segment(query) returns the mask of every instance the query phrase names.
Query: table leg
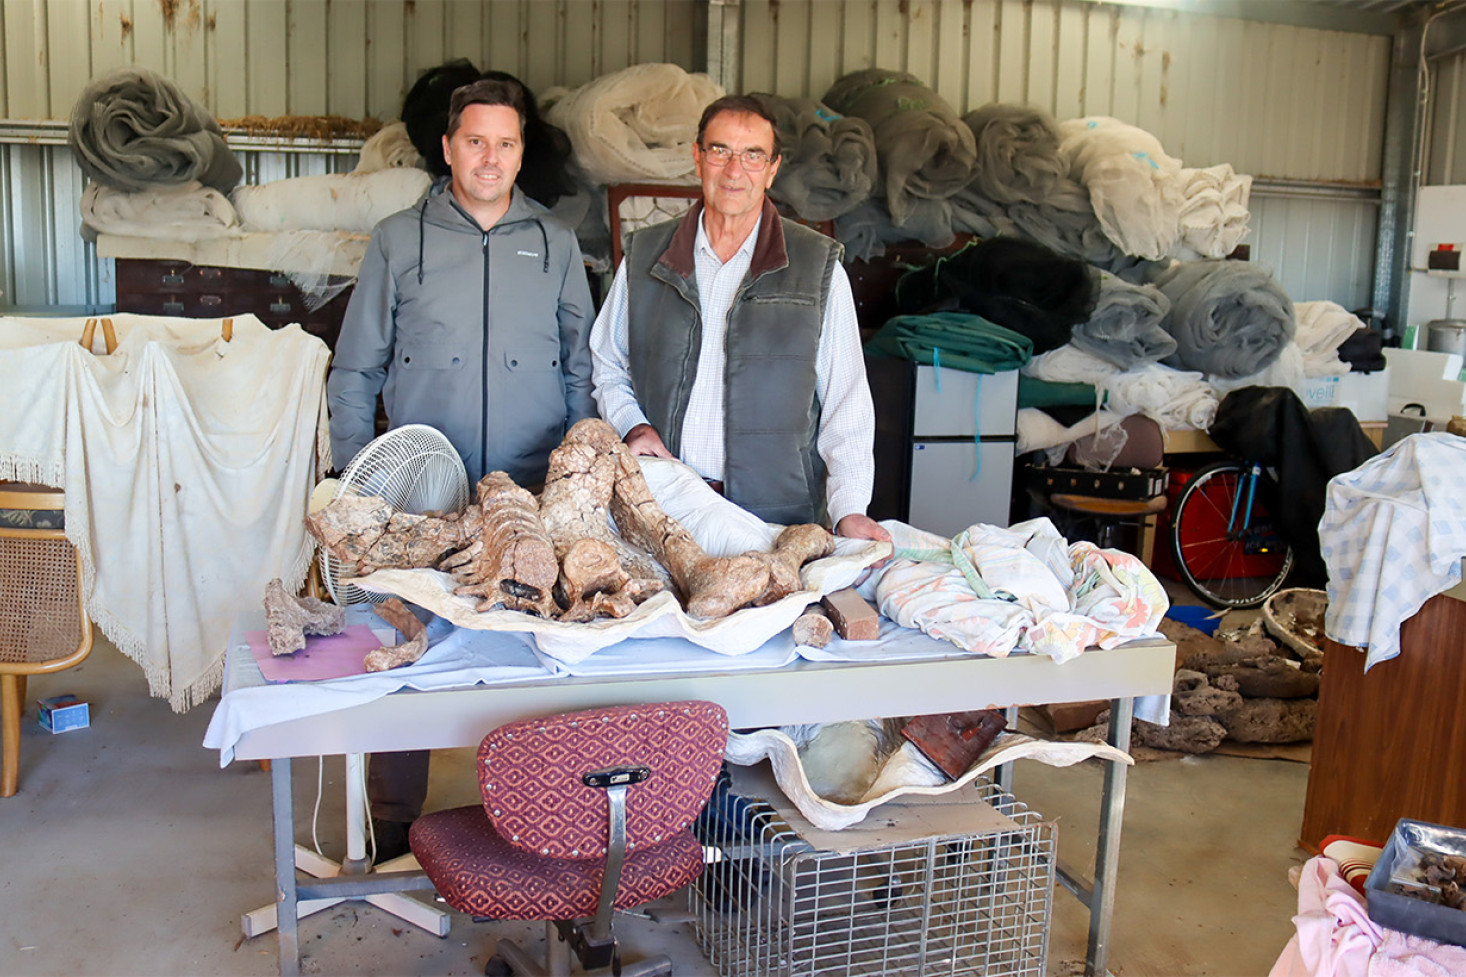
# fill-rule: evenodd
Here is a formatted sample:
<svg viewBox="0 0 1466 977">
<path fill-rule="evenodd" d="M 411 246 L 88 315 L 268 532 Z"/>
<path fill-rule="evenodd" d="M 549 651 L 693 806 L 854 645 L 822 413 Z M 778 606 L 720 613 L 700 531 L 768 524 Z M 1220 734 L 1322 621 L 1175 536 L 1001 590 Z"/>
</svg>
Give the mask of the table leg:
<svg viewBox="0 0 1466 977">
<path fill-rule="evenodd" d="M 1127 765 L 1119 762 L 1107 762 L 1105 770 L 1092 894 L 1089 902 L 1090 920 L 1085 973 L 1091 977 L 1100 977 L 1106 973 L 1110 929 L 1113 913 L 1125 795 Z M 1112 700 L 1108 743 L 1123 751 L 1129 752 L 1134 703 L 1133 697 Z"/>
<path fill-rule="evenodd" d="M 280 974 L 284 977 L 298 977 L 300 972 L 297 893 L 294 835 L 292 771 L 292 761 L 287 758 L 273 760 L 271 772 L 272 784 L 276 883 L 276 914 L 278 923 Z"/>
</svg>

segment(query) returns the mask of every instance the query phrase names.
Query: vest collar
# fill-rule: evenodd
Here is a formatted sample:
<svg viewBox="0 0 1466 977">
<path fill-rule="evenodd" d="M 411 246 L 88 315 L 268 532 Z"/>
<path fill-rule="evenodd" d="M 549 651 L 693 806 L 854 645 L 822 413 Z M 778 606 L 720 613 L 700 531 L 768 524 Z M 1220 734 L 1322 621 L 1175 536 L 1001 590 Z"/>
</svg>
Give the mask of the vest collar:
<svg viewBox="0 0 1466 977">
<path fill-rule="evenodd" d="M 767 272 L 779 270 L 788 267 L 788 256 L 780 217 L 771 200 L 765 197 L 758 235 L 751 260 L 748 276 L 752 280 Z M 695 275 L 694 250 L 698 226 L 705 204 L 699 199 L 682 219 L 667 248 L 656 263 L 683 280 L 691 280 Z"/>
</svg>

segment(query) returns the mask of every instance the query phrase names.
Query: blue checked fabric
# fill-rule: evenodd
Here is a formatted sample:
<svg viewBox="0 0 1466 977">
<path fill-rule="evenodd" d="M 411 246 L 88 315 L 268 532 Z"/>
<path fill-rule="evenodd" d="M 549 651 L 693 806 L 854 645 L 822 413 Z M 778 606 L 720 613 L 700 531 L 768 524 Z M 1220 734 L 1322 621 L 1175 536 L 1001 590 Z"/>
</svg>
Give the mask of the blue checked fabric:
<svg viewBox="0 0 1466 977">
<path fill-rule="evenodd" d="M 1399 625 L 1417 612 L 1429 598 L 1461 582 L 1461 560 L 1466 554 L 1466 439 L 1445 432 L 1411 435 L 1354 470 L 1334 477 L 1327 487 L 1327 507 L 1318 531 L 1329 578 L 1325 633 L 1337 642 L 1367 649 L 1366 668 L 1400 655 Z"/>
</svg>

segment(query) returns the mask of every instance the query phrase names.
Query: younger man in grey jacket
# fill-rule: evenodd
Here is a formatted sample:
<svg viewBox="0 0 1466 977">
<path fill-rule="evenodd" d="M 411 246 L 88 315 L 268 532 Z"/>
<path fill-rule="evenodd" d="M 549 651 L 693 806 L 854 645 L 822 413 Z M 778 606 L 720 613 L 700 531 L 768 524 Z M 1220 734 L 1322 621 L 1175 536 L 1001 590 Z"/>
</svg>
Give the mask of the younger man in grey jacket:
<svg viewBox="0 0 1466 977">
<path fill-rule="evenodd" d="M 420 422 L 441 429 L 463 458 L 471 487 L 488 471 L 504 470 L 523 486 L 543 482 L 550 454 L 572 423 L 595 414 L 587 338 L 593 310 L 581 254 L 574 232 L 514 187 L 523 154 L 524 90 L 509 81 L 483 80 L 454 91 L 443 149 L 452 178 L 433 187 L 418 205 L 384 219 L 375 229 L 347 310 L 328 382 L 333 461 L 341 468 L 373 437 L 376 399 L 381 392 L 391 427 Z M 429 779 L 427 751 L 373 755 L 368 784 L 379 862 L 407 851 L 406 826 L 420 814 Z"/>
</svg>

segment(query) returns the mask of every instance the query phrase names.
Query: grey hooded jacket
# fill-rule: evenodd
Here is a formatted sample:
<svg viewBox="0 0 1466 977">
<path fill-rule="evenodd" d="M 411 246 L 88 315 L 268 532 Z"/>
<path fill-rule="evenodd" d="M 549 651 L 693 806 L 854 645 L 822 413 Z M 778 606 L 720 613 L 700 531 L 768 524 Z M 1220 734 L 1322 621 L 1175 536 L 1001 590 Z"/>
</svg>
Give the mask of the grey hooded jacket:
<svg viewBox="0 0 1466 977">
<path fill-rule="evenodd" d="M 340 469 L 372 438 L 377 393 L 381 392 L 391 427 L 420 422 L 441 429 L 463 458 L 471 487 L 488 471 L 504 470 L 521 484 L 534 484 L 544 479 L 549 455 L 572 423 L 595 414 L 587 336 L 594 315 L 581 253 L 573 231 L 516 188 L 505 216 L 486 232 L 456 203 L 445 179 L 433 187 L 417 205 L 384 219 L 375 227 L 343 323 L 328 382 L 333 462 Z"/>
</svg>

